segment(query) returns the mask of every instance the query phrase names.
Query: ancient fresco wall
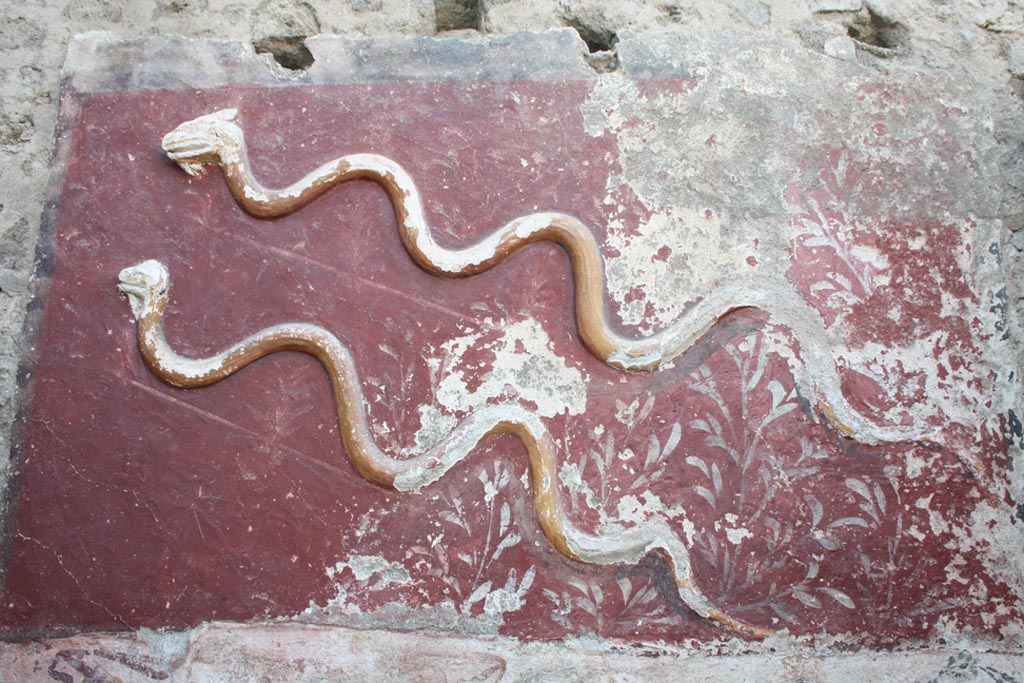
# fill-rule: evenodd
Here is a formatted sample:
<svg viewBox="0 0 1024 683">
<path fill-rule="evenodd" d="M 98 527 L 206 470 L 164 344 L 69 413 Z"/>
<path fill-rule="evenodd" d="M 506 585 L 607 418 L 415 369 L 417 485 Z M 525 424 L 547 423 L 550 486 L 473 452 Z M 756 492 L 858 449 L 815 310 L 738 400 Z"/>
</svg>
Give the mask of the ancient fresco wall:
<svg viewBox="0 0 1024 683">
<path fill-rule="evenodd" d="M 817 13 L 755 5 L 733 9 L 750 28 L 696 40 L 681 9 L 647 8 L 607 36 L 618 15 L 608 7 L 555 14 L 575 29 L 477 39 L 307 37 L 323 29 L 316 12 L 253 13 L 252 30 L 260 58 L 242 43 L 89 34 L 73 41 L 66 66 L 56 153 L 32 286 L 8 499 L 0 625 L 10 640 L 91 630 L 158 629 L 162 635 L 80 637 L 53 646 L 6 645 L 8 669 L 45 675 L 230 680 L 242 660 L 262 672 L 292 670 L 259 649 L 288 638 L 387 641 L 392 629 L 446 634 L 431 666 L 495 680 L 559 666 L 681 671 L 680 654 L 763 653 L 733 660 L 744 671 L 777 672 L 771 651 L 802 657 L 799 674 L 837 681 L 870 659 L 827 659 L 831 647 L 922 653 L 906 680 L 1021 675 L 1020 443 L 1012 96 L 991 67 L 986 78 L 963 79 L 964 61 L 915 44 L 900 9 Z M 216 352 L 282 322 L 237 352 L 273 351 L 242 371 Z M 542 21 L 499 4 L 476 19 L 486 28 Z M 402 676 L 402 661 L 360 661 L 366 676 Z M 136 336 L 159 323 L 167 335 L 140 353 Z M 631 646 L 662 657 L 646 666 L 614 651 Z M 318 181 L 298 179 L 317 168 L 337 186 L 317 196 Z M 264 631 L 203 623 L 282 621 Z M 1013 33 L 1011 8 L 985 26 Z M 749 35 L 783 23 L 798 37 Z M 500 636 L 495 650 L 459 639 Z M 322 659 L 318 676 L 353 663 Z M 384 451 L 361 458 L 351 438 Z M 466 273 L 492 254 L 493 269 Z M 250 166 L 233 165 L 245 144 Z M 466 646 L 473 657 L 442 654 Z"/>
</svg>

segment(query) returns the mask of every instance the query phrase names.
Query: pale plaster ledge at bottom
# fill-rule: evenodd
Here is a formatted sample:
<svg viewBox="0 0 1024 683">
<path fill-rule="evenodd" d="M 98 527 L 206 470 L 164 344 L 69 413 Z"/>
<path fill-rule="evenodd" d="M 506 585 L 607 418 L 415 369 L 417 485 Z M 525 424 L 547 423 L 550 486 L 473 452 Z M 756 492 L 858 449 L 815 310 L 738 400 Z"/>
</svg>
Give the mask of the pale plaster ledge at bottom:
<svg viewBox="0 0 1024 683">
<path fill-rule="evenodd" d="M 684 680 L 694 683 L 738 683 L 753 680 L 806 680 L 818 683 L 845 683 L 852 680 L 918 682 L 963 680 L 971 672 L 988 680 L 993 672 L 1017 681 L 1024 677 L 1024 654 L 981 652 L 964 649 L 838 652 L 788 644 L 782 641 L 758 644 L 722 642 L 701 650 L 638 645 L 584 638 L 549 643 L 520 641 L 506 637 L 473 637 L 455 634 L 413 633 L 291 623 L 263 624 L 211 623 L 185 632 L 159 632 L 146 629 L 129 633 L 95 633 L 23 643 L 0 644 L 0 671 L 29 680 L 39 671 L 60 670 L 68 661 L 60 656 L 72 650 L 88 665 L 90 658 L 127 682 L 154 680 L 145 670 L 178 682 L 293 680 L 302 672 L 313 672 L 330 680 L 388 681 L 397 680 Z M 119 662 L 137 666 L 119 669 Z"/>
</svg>

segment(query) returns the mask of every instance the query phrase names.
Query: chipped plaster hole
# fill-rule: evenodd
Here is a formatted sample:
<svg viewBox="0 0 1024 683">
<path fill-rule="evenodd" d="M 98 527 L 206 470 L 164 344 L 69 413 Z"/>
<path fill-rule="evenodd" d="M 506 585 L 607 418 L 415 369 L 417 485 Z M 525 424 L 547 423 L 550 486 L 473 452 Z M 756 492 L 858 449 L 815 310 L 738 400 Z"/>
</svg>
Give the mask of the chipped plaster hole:
<svg viewBox="0 0 1024 683">
<path fill-rule="evenodd" d="M 889 19 L 878 14 L 869 7 L 865 7 L 851 18 L 845 22 L 848 35 L 878 56 L 890 56 L 903 50 L 907 46 L 908 32 L 905 26 L 894 20 Z"/>
<path fill-rule="evenodd" d="M 292 70 L 305 70 L 316 61 L 304 42 L 307 37 L 320 33 L 320 24 L 315 10 L 308 3 L 291 0 L 266 0 L 253 11 L 252 42 L 256 53 L 269 53 L 280 66 Z"/>
<path fill-rule="evenodd" d="M 590 54 L 601 52 L 613 51 L 618 39 L 617 34 L 610 29 L 593 24 L 586 23 L 573 16 L 565 18 L 566 25 L 575 29 L 587 45 Z"/>
<path fill-rule="evenodd" d="M 480 30 L 481 26 L 481 9 L 479 0 L 434 0 L 436 29 L 438 33 L 448 31 L 468 29 Z"/>
<path fill-rule="evenodd" d="M 587 60 L 591 67 L 600 72 L 607 72 L 614 71 L 618 65 L 618 57 L 615 46 L 618 42 L 618 37 L 616 32 L 598 21 L 567 12 L 563 17 L 565 25 L 576 30 L 586 44 L 590 54 Z"/>
<path fill-rule="evenodd" d="M 269 53 L 280 66 L 291 70 L 305 70 L 314 63 L 315 59 L 306 46 L 303 38 L 291 37 L 269 37 L 254 43 L 256 53 Z"/>
</svg>

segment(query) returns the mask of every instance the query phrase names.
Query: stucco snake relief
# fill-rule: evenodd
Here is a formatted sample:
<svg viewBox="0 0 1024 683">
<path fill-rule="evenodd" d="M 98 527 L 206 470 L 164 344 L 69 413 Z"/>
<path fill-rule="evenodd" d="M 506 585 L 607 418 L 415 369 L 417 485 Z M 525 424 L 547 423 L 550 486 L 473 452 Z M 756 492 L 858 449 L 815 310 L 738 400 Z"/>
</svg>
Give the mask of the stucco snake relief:
<svg viewBox="0 0 1024 683">
<path fill-rule="evenodd" d="M 353 179 L 370 179 L 384 187 L 392 200 L 404 246 L 420 268 L 439 276 L 468 277 L 488 270 L 531 242 L 550 241 L 560 245 L 570 256 L 575 288 L 575 312 L 580 340 L 593 355 L 612 367 L 629 372 L 654 372 L 687 351 L 727 313 L 740 308 L 759 308 L 774 322 L 794 330 L 818 329 L 820 335 L 798 337 L 799 352 L 787 355 L 799 393 L 817 406 L 821 416 L 843 435 L 866 444 L 936 440 L 938 436 L 918 427 L 877 425 L 856 411 L 843 395 L 834 359 L 826 343 L 821 318 L 789 284 L 782 287 L 789 300 L 779 301 L 777 282 L 770 301 L 761 288 L 742 282 L 726 283 L 712 291 L 673 324 L 654 335 L 636 338 L 622 336 L 610 327 L 605 310 L 605 275 L 600 249 L 591 231 L 578 219 L 562 213 L 534 213 L 514 219 L 468 247 L 449 249 L 433 240 L 416 185 L 405 169 L 384 156 L 357 153 L 327 162 L 284 190 L 264 188 L 252 173 L 236 110 L 224 110 L 183 123 L 164 137 L 163 148 L 189 175 L 201 175 L 207 165 L 219 165 L 234 197 L 250 215 L 270 219 L 298 211 L 332 187 Z M 207 358 L 190 358 L 177 354 L 164 337 L 162 321 L 170 290 L 170 276 L 165 265 L 152 259 L 121 271 L 119 289 L 127 294 L 137 320 L 139 348 L 150 370 L 175 387 L 196 388 L 216 383 L 262 357 L 278 351 L 300 351 L 314 356 L 328 372 L 334 389 L 342 441 L 351 463 L 366 480 L 402 491 L 417 491 L 440 479 L 492 434 L 514 434 L 528 450 L 535 513 L 549 544 L 571 559 L 594 564 L 637 563 L 650 553 L 660 553 L 669 564 L 682 602 L 699 614 L 743 634 L 762 636 L 771 632 L 718 609 L 696 583 L 691 570 L 691 542 L 654 514 L 638 525 L 604 525 L 598 534 L 583 532 L 568 519 L 557 486 L 560 447 L 536 412 L 514 402 L 487 405 L 471 414 L 439 442 L 415 458 L 393 458 L 378 447 L 370 428 L 357 369 L 351 353 L 334 334 L 320 326 L 298 322 L 270 326 Z"/>
</svg>

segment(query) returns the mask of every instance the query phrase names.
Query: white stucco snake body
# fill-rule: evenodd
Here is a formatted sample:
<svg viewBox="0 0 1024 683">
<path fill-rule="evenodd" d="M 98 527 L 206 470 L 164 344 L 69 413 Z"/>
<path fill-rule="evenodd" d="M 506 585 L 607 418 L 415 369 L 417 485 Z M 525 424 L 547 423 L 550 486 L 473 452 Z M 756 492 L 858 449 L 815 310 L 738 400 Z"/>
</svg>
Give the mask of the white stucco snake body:
<svg viewBox="0 0 1024 683">
<path fill-rule="evenodd" d="M 237 112 L 231 108 L 185 122 L 164 137 L 162 145 L 169 156 L 191 175 L 201 175 L 206 165 L 219 165 L 235 199 L 248 213 L 261 218 L 274 218 L 299 210 L 336 185 L 355 179 L 369 179 L 382 185 L 392 200 L 403 245 L 417 264 L 430 273 L 452 277 L 468 277 L 494 267 L 519 249 L 537 241 L 552 241 L 562 246 L 570 257 L 574 277 L 576 321 L 582 343 L 591 353 L 612 367 L 631 372 L 653 372 L 686 351 L 726 314 L 740 308 L 757 308 L 767 313 L 772 321 L 789 329 L 800 346 L 786 355 L 798 389 L 839 432 L 867 445 L 939 438 L 931 428 L 879 425 L 856 411 L 844 397 L 833 354 L 826 344 L 822 318 L 783 277 L 720 284 L 664 330 L 646 337 L 626 337 L 613 330 L 606 313 L 604 266 L 599 246 L 591 231 L 579 220 L 565 213 L 541 212 L 515 218 L 470 246 L 450 249 L 434 241 L 416 184 L 404 168 L 386 157 L 372 154 L 353 154 L 328 161 L 285 189 L 267 189 L 256 179 L 249 164 L 243 131 L 236 122 Z"/>
<path fill-rule="evenodd" d="M 604 525 L 598 535 L 582 532 L 567 519 L 557 487 L 557 445 L 540 417 L 516 403 L 484 406 L 462 421 L 446 437 L 418 457 L 395 459 L 378 448 L 370 431 L 361 384 L 353 358 L 344 344 L 328 330 L 308 323 L 289 323 L 268 327 L 207 358 L 190 358 L 179 355 L 166 340 L 163 329 L 163 317 L 170 291 L 170 278 L 166 266 L 152 259 L 121 271 L 119 289 L 128 296 L 138 325 L 138 346 L 149 369 L 169 384 L 182 388 L 198 388 L 221 381 L 262 357 L 282 350 L 308 353 L 320 361 L 332 381 L 342 442 L 349 460 L 364 478 L 379 485 L 403 491 L 417 491 L 443 477 L 449 470 L 468 457 L 480 443 L 495 434 L 513 434 L 523 443 L 528 454 L 534 509 L 548 543 L 571 559 L 594 564 L 637 563 L 652 551 L 664 556 L 673 574 L 681 600 L 700 615 L 739 632 L 757 637 L 770 632 L 737 620 L 715 608 L 693 581 L 689 548 L 677 531 L 685 526 L 684 520 L 651 515 L 642 523 L 628 527 L 620 524 Z"/>
</svg>

